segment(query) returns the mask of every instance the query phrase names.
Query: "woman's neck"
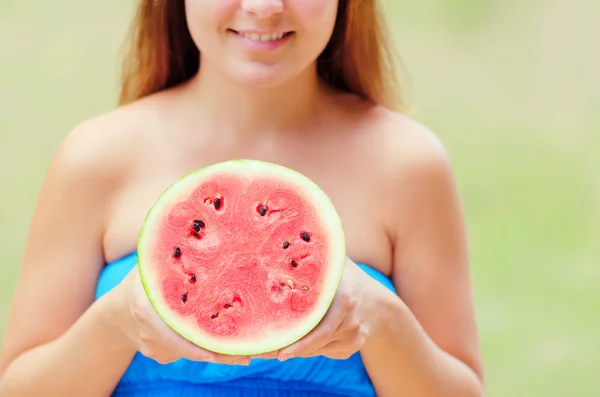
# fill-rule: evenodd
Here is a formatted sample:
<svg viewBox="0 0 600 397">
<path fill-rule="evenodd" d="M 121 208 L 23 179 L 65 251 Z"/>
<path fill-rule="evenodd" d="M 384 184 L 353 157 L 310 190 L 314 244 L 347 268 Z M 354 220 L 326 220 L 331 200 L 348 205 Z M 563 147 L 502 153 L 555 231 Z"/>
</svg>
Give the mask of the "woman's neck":
<svg viewBox="0 0 600 397">
<path fill-rule="evenodd" d="M 244 84 L 233 80 L 206 61 L 189 84 L 190 91 L 194 97 L 192 101 L 207 123 L 218 127 L 223 132 L 239 133 L 245 135 L 261 135 L 298 130 L 303 125 L 309 125 L 315 121 L 323 107 L 322 105 L 330 89 L 319 79 L 314 66 L 309 67 L 293 78 L 277 86 Z"/>
</svg>

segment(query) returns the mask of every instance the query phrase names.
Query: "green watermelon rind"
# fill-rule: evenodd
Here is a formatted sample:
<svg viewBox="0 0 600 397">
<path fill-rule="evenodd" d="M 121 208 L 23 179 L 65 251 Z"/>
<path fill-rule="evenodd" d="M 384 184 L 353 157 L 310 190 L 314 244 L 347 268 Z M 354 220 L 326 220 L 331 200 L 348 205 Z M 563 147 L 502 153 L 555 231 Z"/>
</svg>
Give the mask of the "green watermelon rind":
<svg viewBox="0 0 600 397">
<path fill-rule="evenodd" d="M 313 181 L 302 173 L 281 165 L 260 160 L 242 159 L 235 159 L 209 165 L 189 173 L 177 180 L 161 193 L 148 212 L 138 238 L 138 267 L 143 288 L 152 306 L 162 320 L 173 330 L 184 338 L 198 346 L 212 352 L 229 355 L 256 355 L 278 350 L 290 345 L 304 337 L 319 324 L 329 309 L 340 285 L 346 262 L 346 246 L 345 235 L 341 220 L 329 196 Z M 319 211 L 321 225 L 325 230 L 331 242 L 329 246 L 331 262 L 320 292 L 319 298 L 311 314 L 302 321 L 279 335 L 270 335 L 266 337 L 259 335 L 255 338 L 214 339 L 208 334 L 203 334 L 196 328 L 186 325 L 186 321 L 169 309 L 167 302 L 163 300 L 158 287 L 153 289 L 152 284 L 159 286 L 158 280 L 153 279 L 152 271 L 146 272 L 145 243 L 151 242 L 153 219 L 155 215 L 159 216 L 164 206 L 173 202 L 173 196 L 179 194 L 182 200 L 191 189 L 186 189 L 186 182 L 193 188 L 205 176 L 210 178 L 223 172 L 227 174 L 242 172 L 251 172 L 257 168 L 259 176 L 267 176 L 271 173 L 296 185 L 306 200 L 313 204 Z"/>
</svg>

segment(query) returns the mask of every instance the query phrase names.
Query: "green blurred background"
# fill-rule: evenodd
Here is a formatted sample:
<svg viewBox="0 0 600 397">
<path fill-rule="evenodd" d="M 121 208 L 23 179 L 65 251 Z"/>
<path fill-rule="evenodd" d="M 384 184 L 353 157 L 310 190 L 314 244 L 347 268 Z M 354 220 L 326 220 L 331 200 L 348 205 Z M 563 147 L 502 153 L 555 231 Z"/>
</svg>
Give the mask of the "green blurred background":
<svg viewBox="0 0 600 397">
<path fill-rule="evenodd" d="M 600 45 L 599 2 L 595 0 L 419 0 L 389 0 L 384 8 L 410 78 L 415 117 L 438 133 L 452 155 L 468 219 L 478 320 L 485 359 L 489 396 L 600 396 L 600 315 L 600 179 L 598 175 L 600 161 L 593 151 L 600 148 Z M 1 0 L 0 5 L 0 251 L 0 339 L 3 334 L 12 291 L 16 283 L 27 227 L 48 162 L 62 137 L 77 122 L 115 106 L 119 49 L 136 1 L 106 0 L 102 2 Z"/>
</svg>

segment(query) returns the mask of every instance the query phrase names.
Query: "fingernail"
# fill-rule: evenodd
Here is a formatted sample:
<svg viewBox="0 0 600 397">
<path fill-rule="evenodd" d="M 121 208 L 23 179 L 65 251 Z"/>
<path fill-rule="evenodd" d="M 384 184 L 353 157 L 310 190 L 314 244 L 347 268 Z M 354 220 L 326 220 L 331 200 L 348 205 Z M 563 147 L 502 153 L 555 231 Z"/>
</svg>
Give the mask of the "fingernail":
<svg viewBox="0 0 600 397">
<path fill-rule="evenodd" d="M 245 358 L 237 358 L 234 363 L 238 365 L 242 365 L 246 366 L 249 365 L 250 361 L 249 359 Z"/>
<path fill-rule="evenodd" d="M 282 362 L 287 360 L 291 358 L 291 355 L 289 354 L 283 354 L 279 356 L 279 361 L 281 361 Z"/>
</svg>

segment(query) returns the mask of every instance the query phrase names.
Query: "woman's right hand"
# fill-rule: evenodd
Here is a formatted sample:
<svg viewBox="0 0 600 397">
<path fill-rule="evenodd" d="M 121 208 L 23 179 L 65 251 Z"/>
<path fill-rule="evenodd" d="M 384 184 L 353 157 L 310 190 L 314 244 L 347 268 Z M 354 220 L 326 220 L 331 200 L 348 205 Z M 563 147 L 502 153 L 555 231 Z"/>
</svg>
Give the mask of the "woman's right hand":
<svg viewBox="0 0 600 397">
<path fill-rule="evenodd" d="M 158 315 L 152 306 L 144 290 L 140 279 L 138 267 L 136 266 L 117 287 L 123 307 L 123 320 L 120 326 L 126 338 L 139 353 L 160 363 L 165 364 L 184 358 L 194 361 L 198 361 L 228 364 L 248 365 L 251 358 L 244 356 L 232 356 L 215 353 L 201 348 L 181 336 L 171 329 Z"/>
</svg>

